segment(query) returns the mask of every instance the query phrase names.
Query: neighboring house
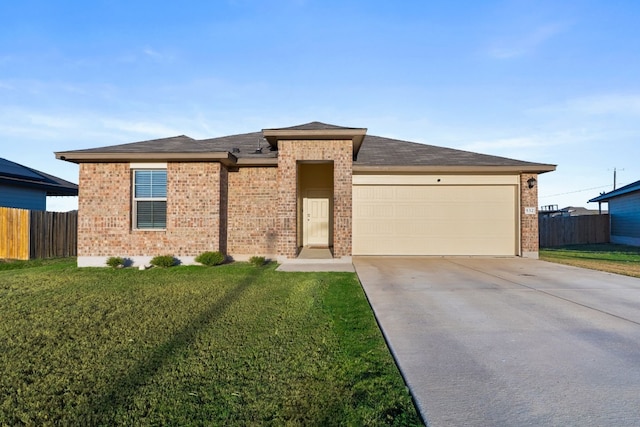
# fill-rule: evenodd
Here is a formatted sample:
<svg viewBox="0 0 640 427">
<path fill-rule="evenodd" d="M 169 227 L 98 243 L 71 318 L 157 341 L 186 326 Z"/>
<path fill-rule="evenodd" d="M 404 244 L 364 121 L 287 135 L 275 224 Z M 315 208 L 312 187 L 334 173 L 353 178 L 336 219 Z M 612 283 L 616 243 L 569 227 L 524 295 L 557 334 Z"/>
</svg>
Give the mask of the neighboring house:
<svg viewBox="0 0 640 427">
<path fill-rule="evenodd" d="M 560 209 L 558 209 L 557 205 L 548 205 L 546 206 L 542 206 L 538 214 L 542 216 L 555 217 L 561 216 L 564 217 L 574 217 L 579 216 L 598 215 L 604 213 L 599 210 L 595 209 L 589 209 L 582 207 L 578 207 L 570 206 Z"/>
<path fill-rule="evenodd" d="M 106 147 L 55 153 L 57 158 L 80 164 L 78 260 L 79 266 L 102 265 L 109 256 L 129 257 L 138 265 L 159 254 L 172 254 L 187 264 L 204 251 L 219 250 L 241 261 L 257 254 L 282 260 L 295 258 L 302 247 L 330 247 L 334 258 L 349 258 L 353 255 L 490 255 L 538 257 L 537 174 L 556 170 L 554 165 L 540 164 L 369 135 L 365 128 L 349 128 L 315 122 L 302 125 L 202 140 L 182 136 Z"/>
<path fill-rule="evenodd" d="M 2 158 L 0 158 L 0 206 L 5 207 L 35 210 L 46 210 L 46 196 L 78 196 L 78 186 L 72 183 L 56 177 Z"/>
<path fill-rule="evenodd" d="M 589 200 L 589 202 L 608 203 L 608 207 L 610 224 L 610 242 L 615 243 L 640 246 L 640 180 L 630 184 L 599 196 Z"/>
</svg>

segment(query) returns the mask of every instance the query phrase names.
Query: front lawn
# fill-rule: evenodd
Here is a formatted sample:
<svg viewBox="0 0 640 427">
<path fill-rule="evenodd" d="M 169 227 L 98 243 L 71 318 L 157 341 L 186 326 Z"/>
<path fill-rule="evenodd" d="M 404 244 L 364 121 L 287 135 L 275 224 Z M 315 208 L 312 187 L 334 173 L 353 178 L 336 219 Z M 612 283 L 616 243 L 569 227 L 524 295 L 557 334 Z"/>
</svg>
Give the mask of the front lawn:
<svg viewBox="0 0 640 427">
<path fill-rule="evenodd" d="M 93 268 L 77 269 L 73 259 L 42 262 L 0 263 L 0 425 L 421 425 L 405 386 L 383 340 L 355 274 L 347 273 L 279 273 L 273 265 L 257 267 L 241 263 L 210 268 L 193 266 L 150 270 Z"/>
<path fill-rule="evenodd" d="M 548 261 L 620 274 L 636 277 L 640 277 L 640 247 L 611 244 L 594 244 L 590 245 L 575 245 L 556 248 L 548 248 L 540 249 L 540 259 Z"/>
</svg>

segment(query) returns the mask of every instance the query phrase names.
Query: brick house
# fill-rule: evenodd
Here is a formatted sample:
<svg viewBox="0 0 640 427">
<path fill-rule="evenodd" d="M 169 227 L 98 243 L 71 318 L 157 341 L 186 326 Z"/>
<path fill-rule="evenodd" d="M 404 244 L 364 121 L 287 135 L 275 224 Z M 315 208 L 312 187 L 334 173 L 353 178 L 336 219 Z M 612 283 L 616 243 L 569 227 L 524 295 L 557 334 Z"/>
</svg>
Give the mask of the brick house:
<svg viewBox="0 0 640 427">
<path fill-rule="evenodd" d="M 219 250 L 240 261 L 256 254 L 282 260 L 295 258 L 303 247 L 330 247 L 334 258 L 349 260 L 352 255 L 490 255 L 538 257 L 537 174 L 556 170 L 554 165 L 540 164 L 368 135 L 366 129 L 343 127 L 314 122 L 302 125 L 202 140 L 181 136 L 92 149 L 57 152 L 56 158 L 80 164 L 79 193 L 78 266 L 102 266 L 110 255 L 126 257 L 143 264 L 155 255 L 171 254 L 187 264 L 204 251 Z"/>
</svg>

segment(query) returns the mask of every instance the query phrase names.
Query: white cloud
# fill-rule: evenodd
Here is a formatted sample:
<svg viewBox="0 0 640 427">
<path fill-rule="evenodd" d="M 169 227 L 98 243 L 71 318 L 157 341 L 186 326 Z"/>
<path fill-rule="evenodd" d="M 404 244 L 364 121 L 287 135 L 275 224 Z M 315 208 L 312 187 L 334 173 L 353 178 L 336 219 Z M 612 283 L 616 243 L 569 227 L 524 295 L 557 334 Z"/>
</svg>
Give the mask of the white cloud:
<svg viewBox="0 0 640 427">
<path fill-rule="evenodd" d="M 145 55 L 149 58 L 153 59 L 155 61 L 161 61 L 165 62 L 167 61 L 171 61 L 175 58 L 170 54 L 165 52 L 161 52 L 155 49 L 149 47 L 145 47 L 142 51 L 144 55 Z"/>
<path fill-rule="evenodd" d="M 564 152 L 573 152 L 580 147 L 590 146 L 606 139 L 610 135 L 603 131 L 578 127 L 565 127 L 557 129 L 523 131 L 512 130 L 510 135 L 491 137 L 491 132 L 479 138 L 467 137 L 462 138 L 455 148 L 476 152 L 512 158 L 547 163 L 558 163 Z"/>
<path fill-rule="evenodd" d="M 549 140 L 543 140 L 538 137 L 523 136 L 521 137 L 500 138 L 492 140 L 480 140 L 464 144 L 461 148 L 465 150 L 481 152 L 501 150 L 509 150 L 514 148 L 537 147 L 548 145 L 550 145 Z"/>
<path fill-rule="evenodd" d="M 132 121 L 112 118 L 110 119 L 104 119 L 100 122 L 104 128 L 113 131 L 123 131 L 126 133 L 130 133 L 148 136 L 151 137 L 176 136 L 184 133 L 184 130 L 176 130 L 176 129 L 159 122 L 145 121 Z"/>
<path fill-rule="evenodd" d="M 589 115 L 619 114 L 628 115 L 640 115 L 640 95 L 636 94 L 607 94 L 601 95 L 578 98 L 573 99 L 566 102 L 564 109 L 571 112 Z"/>
<path fill-rule="evenodd" d="M 32 114 L 27 114 L 25 117 L 32 126 L 43 128 L 66 129 L 70 129 L 77 128 L 79 124 L 77 120 L 71 117 L 67 117 L 58 115 L 48 115 L 37 113 Z"/>
<path fill-rule="evenodd" d="M 489 56 L 498 59 L 510 59 L 524 56 L 535 50 L 550 39 L 565 30 L 566 26 L 555 23 L 539 27 L 527 34 L 521 37 L 515 37 L 508 40 L 501 40 L 494 43 L 488 50 Z"/>
</svg>

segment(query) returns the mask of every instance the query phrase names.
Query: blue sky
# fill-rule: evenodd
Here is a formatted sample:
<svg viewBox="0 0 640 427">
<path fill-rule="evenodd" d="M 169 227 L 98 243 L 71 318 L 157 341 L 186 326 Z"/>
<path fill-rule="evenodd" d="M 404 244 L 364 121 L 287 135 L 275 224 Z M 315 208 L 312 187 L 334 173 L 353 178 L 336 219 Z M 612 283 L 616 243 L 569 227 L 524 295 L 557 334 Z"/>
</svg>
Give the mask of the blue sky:
<svg viewBox="0 0 640 427">
<path fill-rule="evenodd" d="M 613 168 L 617 168 L 618 187 L 640 179 L 640 2 L 630 0 L 442 1 L 225 0 L 168 2 L 148 1 L 20 1 L 0 3 L 0 156 L 77 183 L 78 165 L 56 160 L 52 152 L 109 145 L 184 134 L 199 139 L 318 121 L 346 126 L 366 127 L 371 134 L 556 165 L 558 170 L 539 178 L 540 205 L 587 206 L 587 200 L 613 188 Z M 55 198 L 49 202 L 49 210 L 75 209 L 73 199 Z"/>
</svg>

